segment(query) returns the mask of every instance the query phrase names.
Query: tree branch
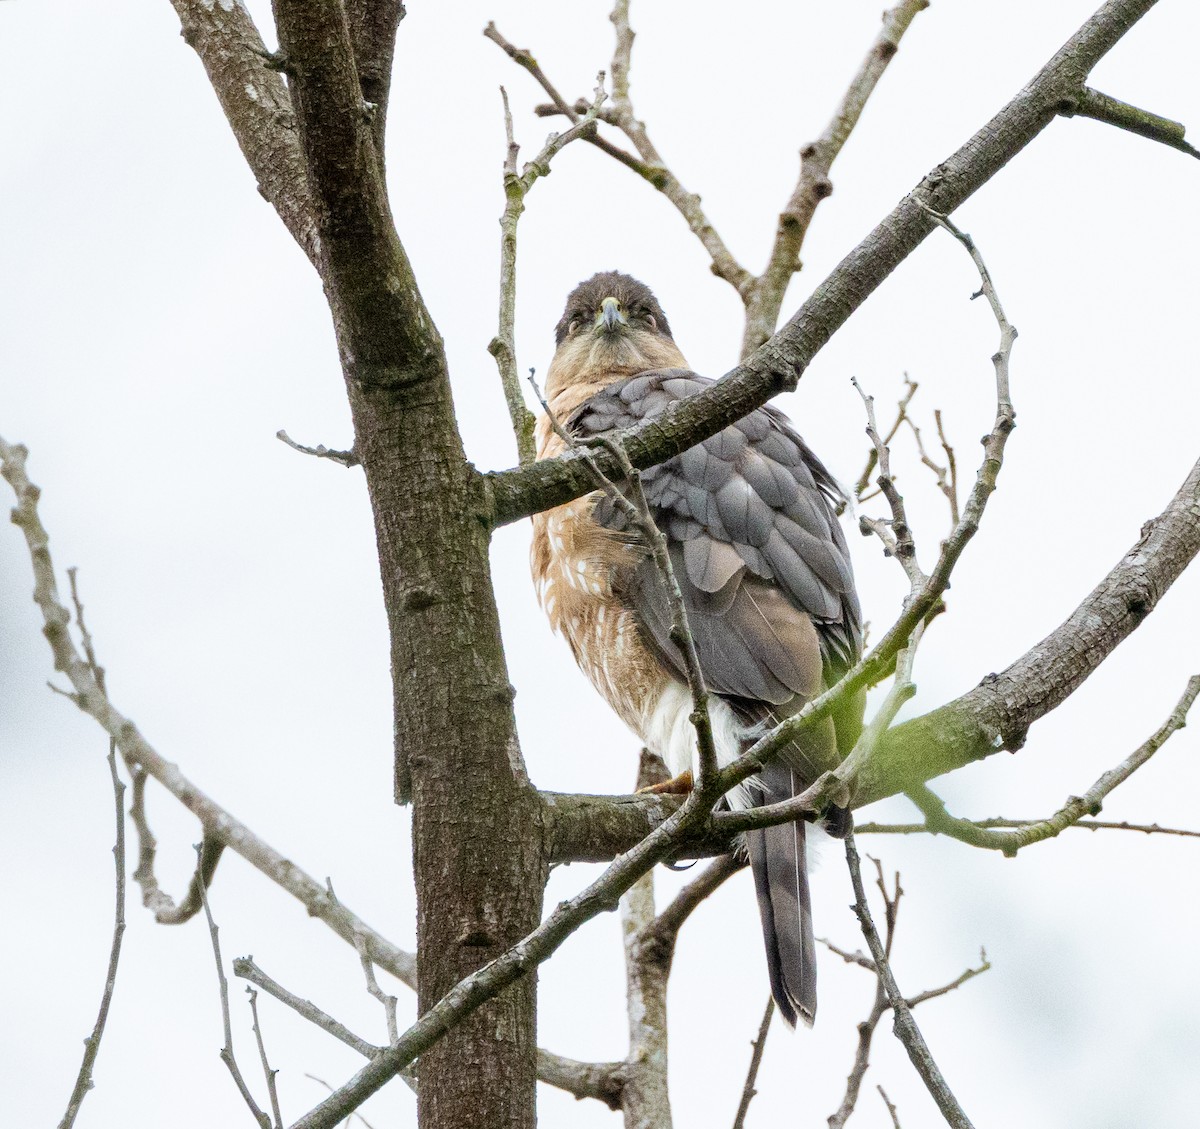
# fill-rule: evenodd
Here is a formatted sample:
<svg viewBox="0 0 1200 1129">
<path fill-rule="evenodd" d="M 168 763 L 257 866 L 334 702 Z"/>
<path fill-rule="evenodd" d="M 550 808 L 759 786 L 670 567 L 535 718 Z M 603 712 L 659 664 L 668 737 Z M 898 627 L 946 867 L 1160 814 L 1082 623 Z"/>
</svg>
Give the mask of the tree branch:
<svg viewBox="0 0 1200 1129">
<path fill-rule="evenodd" d="M 275 1129 L 283 1129 L 282 1116 L 277 1091 L 276 1078 L 278 1071 L 270 1067 L 257 1009 L 257 994 L 252 988 L 246 987 L 252 1016 L 252 1027 L 267 1087 L 272 1110 L 272 1124 Z"/>
<path fill-rule="evenodd" d="M 1001 673 L 988 675 L 975 689 L 935 711 L 897 726 L 882 739 L 872 760 L 858 775 L 857 806 L 897 793 L 1002 750 L 1020 750 L 1030 726 L 1065 701 L 1143 621 L 1200 550 L 1200 461 L 1196 462 L 1166 510 L 1143 525 L 1141 537 L 1063 624 Z"/>
<path fill-rule="evenodd" d="M 348 469 L 360 465 L 360 461 L 354 450 L 337 450 L 328 448 L 322 444 L 313 447 L 300 444 L 291 439 L 286 430 L 282 429 L 276 432 L 276 438 L 297 452 L 319 458 L 328 459 Z"/>
<path fill-rule="evenodd" d="M 377 151 L 382 165 L 384 154 L 384 140 L 396 35 L 399 24 L 406 14 L 403 0 L 345 0 L 351 43 L 364 101 L 371 106 L 371 125 Z"/>
<path fill-rule="evenodd" d="M 257 30 L 241 0 L 223 0 L 222 4 L 204 0 L 171 0 L 181 22 L 183 38 L 198 54 L 237 142 L 257 182 L 260 194 L 271 204 L 301 249 L 315 266 L 321 254 L 314 203 L 308 187 L 303 158 L 297 140 L 291 99 L 281 73 L 268 67 L 270 57 Z"/>
<path fill-rule="evenodd" d="M 756 1038 L 752 1042 L 752 1055 L 738 1108 L 733 1124 L 732 1129 L 744 1129 L 746 1116 L 751 1102 L 757 1094 L 755 1086 L 775 1005 L 773 996 L 768 999 Z"/>
<path fill-rule="evenodd" d="M 858 857 L 852 831 L 846 837 L 846 856 L 855 895 L 855 910 L 875 963 L 877 976 L 895 1016 L 894 1032 L 903 1044 L 914 1066 L 948 1124 L 954 1129 L 973 1129 L 972 1125 L 942 1076 L 912 1016 L 910 1007 L 900 992 L 892 973 L 885 949 L 872 920 L 862 881 Z M 893 931 L 889 927 L 889 940 Z"/>
<path fill-rule="evenodd" d="M 1069 825 L 1068 829 L 1076 829 L 1094 832 L 1098 830 L 1117 830 L 1135 832 L 1147 835 L 1158 834 L 1183 837 L 1200 838 L 1200 831 L 1160 826 L 1156 823 L 1148 824 L 1080 819 Z M 908 834 L 933 833 L 927 823 L 884 824 L 875 822 L 867 822 L 856 827 L 857 834 Z M 1024 828 L 1037 821 L 1033 819 L 1016 819 L 996 817 L 987 819 L 970 821 L 975 827 L 983 829 L 998 828 Z"/>
<path fill-rule="evenodd" d="M 96 1020 L 91 1033 L 84 1041 L 85 1049 L 78 1075 L 59 1129 L 72 1129 L 84 1098 L 94 1085 L 92 1074 L 104 1033 L 114 991 L 125 928 L 126 862 L 124 802 L 125 786 L 118 774 L 115 743 L 110 740 L 110 749 L 107 757 L 115 802 L 116 836 L 113 850 L 115 867 L 115 903 L 113 932 L 103 992 Z M 73 568 L 70 574 L 78 621 L 93 672 L 101 681 L 103 672 L 95 662 L 90 639 L 83 626 L 82 608 L 75 591 L 75 577 Z"/>
<path fill-rule="evenodd" d="M 1117 646 L 1141 623 L 1200 550 L 1200 465 L 1198 461 L 1165 511 L 1144 525 L 1142 537 L 1058 629 L 999 674 L 986 677 L 974 690 L 928 714 L 899 725 L 883 735 L 871 759 L 859 770 L 853 806 L 861 807 L 998 752 L 1019 750 L 1031 725 L 1070 696 Z M 546 794 L 542 797 L 554 861 L 605 861 L 628 849 L 677 811 L 678 800 L 668 796 L 614 797 Z M 744 828 L 748 816 L 759 826 L 815 814 L 811 789 L 800 797 L 750 813 L 713 813 L 707 826 L 684 848 L 687 858 L 728 850 L 728 836 Z"/>
<path fill-rule="evenodd" d="M 1118 765 L 1100 776 L 1082 796 L 1073 796 L 1050 817 L 1015 828 L 999 830 L 988 829 L 950 815 L 941 799 L 923 785 L 908 791 L 909 797 L 925 815 L 927 829 L 936 834 L 942 833 L 977 847 L 999 850 L 1013 858 L 1021 848 L 1056 836 L 1085 816 L 1100 814 L 1105 797 L 1142 766 L 1180 729 L 1186 725 L 1188 713 L 1200 692 L 1200 674 L 1189 679 L 1186 689 L 1169 716 L 1154 734 Z"/>
<path fill-rule="evenodd" d="M 793 390 L 811 360 L 862 303 L 925 238 L 935 225 L 927 207 L 948 216 L 1046 128 L 1057 114 L 1063 98 L 1078 93 L 1091 69 L 1153 5 L 1156 0 L 1109 0 L 1067 42 L 1014 99 L 955 153 L 928 173 L 900 204 L 834 269 L 779 332 L 712 388 L 674 404 L 663 414 L 623 434 L 622 443 L 636 469 L 659 464 L 748 414 L 779 392 Z M 578 454 L 568 454 L 525 467 L 489 475 L 492 524 L 502 525 L 581 496 L 592 487 Z M 615 469 L 610 459 L 600 463 L 606 474 Z"/>
<path fill-rule="evenodd" d="M 1196 158 L 1200 158 L 1200 152 L 1185 140 L 1186 127 L 1180 123 L 1138 108 L 1085 86 L 1076 97 L 1064 99 L 1058 111 L 1065 117 L 1080 116 L 1103 122 L 1174 148 Z"/>
<path fill-rule="evenodd" d="M 531 52 L 516 47 L 500 33 L 493 22 L 489 22 L 483 32 L 484 36 L 495 43 L 517 64 L 528 71 L 552 100 L 552 113 L 564 116 L 574 124 L 587 112 L 587 103 L 569 105 L 543 71 Z M 590 143 L 653 183 L 660 175 L 658 170 L 649 166 L 630 153 L 614 145 L 595 131 L 585 137 Z M 604 120 L 611 120 L 611 110 L 604 113 Z"/>
<path fill-rule="evenodd" d="M 17 503 L 12 519 L 24 534 L 30 553 L 35 581 L 34 598 L 41 611 L 56 670 L 66 675 L 72 686 L 74 703 L 109 734 L 128 763 L 154 777 L 201 822 L 205 835 L 231 848 L 304 905 L 309 915 L 318 918 L 351 945 L 357 935 L 365 938 L 373 961 L 409 985 L 415 985 L 416 958 L 393 945 L 363 922 L 295 864 L 257 837 L 251 830 L 206 795 L 147 742 L 134 723 L 118 711 L 107 698 L 86 661 L 79 654 L 69 632 L 70 614 L 59 598 L 48 536 L 36 509 L 40 490 L 29 481 L 24 467 L 28 451 L 21 445 L 10 445 L 0 438 L 0 472 L 15 492 Z M 135 805 L 140 781 L 134 776 Z M 201 860 L 199 873 L 206 868 Z"/>
<path fill-rule="evenodd" d="M 801 166 L 799 179 L 780 217 L 766 270 L 755 281 L 746 304 L 746 325 L 740 354 L 747 357 L 768 340 L 774 332 L 786 291 L 793 275 L 802 267 L 799 257 L 808 228 L 819 204 L 833 192 L 829 176 L 832 165 L 858 122 L 868 100 L 893 57 L 897 54 L 901 39 L 918 13 L 929 6 L 929 0 L 903 0 L 882 14 L 883 27 L 845 93 L 837 110 L 821 136 L 800 151 Z"/>
<path fill-rule="evenodd" d="M 519 149 L 514 138 L 512 118 L 506 91 L 501 87 L 507 139 L 507 150 L 503 179 L 506 202 L 500 221 L 501 239 L 498 328 L 487 350 L 496 360 L 517 446 L 519 462 L 524 466 L 536 458 L 535 417 L 525 406 L 516 359 L 515 326 L 517 230 L 519 219 L 525 208 L 525 199 L 539 178 L 549 176 L 551 159 L 569 143 L 594 131 L 597 112 L 607 97 L 600 75 L 593 102 L 584 115 L 562 134 L 552 134 L 541 152 L 518 173 L 517 160 Z"/>
<path fill-rule="evenodd" d="M 671 902 L 646 929 L 647 936 L 653 934 L 658 944 L 673 944 L 681 928 L 695 910 L 730 878 L 748 865 L 748 860 L 744 854 L 731 852 L 719 857 L 681 890 Z"/>
<path fill-rule="evenodd" d="M 445 1034 L 490 999 L 545 961 L 585 922 L 600 913 L 613 910 L 622 894 L 641 876 L 679 847 L 710 816 L 712 805 L 733 784 L 727 771 L 716 774 L 708 785 L 698 785 L 675 813 L 609 866 L 599 878 L 574 897 L 561 903 L 538 927 L 491 962 L 462 979 L 431 1007 L 390 1047 L 323 1102 L 295 1123 L 292 1129 L 331 1129 L 398 1072 L 437 1043 Z"/>
<path fill-rule="evenodd" d="M 346 380 L 360 388 L 394 387 L 424 380 L 444 367 L 440 337 L 424 305 L 406 254 L 396 234 L 384 185 L 381 151 L 376 142 L 375 121 L 378 111 L 365 104 L 347 16 L 340 0 L 272 0 L 282 52 L 285 58 L 300 144 L 320 240 L 317 267 L 328 290 Z"/>
<path fill-rule="evenodd" d="M 334 1018 L 309 1001 L 293 994 L 269 976 L 249 957 L 235 959 L 233 963 L 234 974 L 253 983 L 310 1022 L 314 1024 L 365 1057 L 370 1058 L 383 1049 L 359 1037 Z"/>
<path fill-rule="evenodd" d="M 252 1116 L 262 1129 L 272 1129 L 270 1119 L 258 1105 L 250 1092 L 236 1060 L 233 1047 L 230 1009 L 228 993 L 228 983 L 224 971 L 219 942 L 219 931 L 211 912 L 206 891 L 201 887 L 202 903 L 209 930 L 217 973 L 224 1035 L 224 1042 L 219 1056 L 228 1069 L 233 1080 Z"/>
</svg>

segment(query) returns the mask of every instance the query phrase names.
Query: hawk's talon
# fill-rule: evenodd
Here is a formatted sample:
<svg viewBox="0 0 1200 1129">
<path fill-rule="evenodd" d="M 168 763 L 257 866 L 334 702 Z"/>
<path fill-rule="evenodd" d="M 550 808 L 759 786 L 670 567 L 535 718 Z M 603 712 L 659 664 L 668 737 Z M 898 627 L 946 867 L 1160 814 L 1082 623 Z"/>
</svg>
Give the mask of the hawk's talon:
<svg viewBox="0 0 1200 1129">
<path fill-rule="evenodd" d="M 638 789 L 635 794 L 690 794 L 694 789 L 694 781 L 692 771 L 687 770 L 670 779 Z"/>
</svg>

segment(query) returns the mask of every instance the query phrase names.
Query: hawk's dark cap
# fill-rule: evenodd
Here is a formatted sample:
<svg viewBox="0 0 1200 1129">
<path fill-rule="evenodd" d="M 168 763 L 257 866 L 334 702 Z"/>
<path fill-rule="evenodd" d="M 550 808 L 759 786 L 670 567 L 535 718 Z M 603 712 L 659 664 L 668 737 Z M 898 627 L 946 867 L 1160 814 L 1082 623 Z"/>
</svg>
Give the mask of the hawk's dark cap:
<svg viewBox="0 0 1200 1129">
<path fill-rule="evenodd" d="M 560 345 L 566 339 L 571 321 L 576 319 L 590 323 L 595 316 L 605 298 L 614 296 L 632 318 L 649 314 L 655 318 L 656 332 L 673 340 L 668 321 L 658 301 L 648 286 L 628 275 L 615 271 L 599 272 L 578 285 L 568 297 L 563 314 L 555 329 L 556 343 Z"/>
</svg>

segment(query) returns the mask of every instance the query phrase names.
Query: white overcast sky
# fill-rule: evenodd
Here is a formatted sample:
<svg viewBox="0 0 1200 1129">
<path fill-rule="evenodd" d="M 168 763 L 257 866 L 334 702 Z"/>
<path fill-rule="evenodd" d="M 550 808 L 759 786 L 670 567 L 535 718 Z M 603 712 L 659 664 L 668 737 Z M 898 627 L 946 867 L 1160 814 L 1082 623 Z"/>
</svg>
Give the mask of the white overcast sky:
<svg viewBox="0 0 1200 1129">
<path fill-rule="evenodd" d="M 0 9 L 0 434 L 28 444 L 58 567 L 76 566 L 113 698 L 166 757 L 397 943 L 412 944 L 409 813 L 393 807 L 387 646 L 370 516 L 360 473 L 296 455 L 273 438 L 281 426 L 302 442 L 349 445 L 349 418 L 321 285 L 260 196 L 168 3 L 8 0 Z M 1174 492 L 1200 450 L 1195 326 L 1198 162 L 1092 121 L 1058 121 L 962 209 L 1021 335 L 1012 360 L 1018 422 L 1000 489 L 918 663 L 916 713 L 957 695 L 1034 645 L 1082 599 Z M 953 978 L 987 948 L 993 971 L 917 1013 L 934 1052 L 977 1125 L 1171 1129 L 1200 1123 L 1200 985 L 1195 841 L 1075 831 L 1010 861 L 938 839 L 863 839 L 905 878 L 895 969 L 910 993 Z M 111 929 L 113 815 L 101 734 L 45 686 L 51 672 L 20 534 L 0 529 L 0 837 L 4 922 L 0 937 L 0 1123 L 26 1129 L 58 1123 L 98 1001 Z M 525 157 L 546 139 L 533 83 L 479 33 L 488 19 L 537 56 L 569 98 L 588 93 L 612 52 L 605 2 L 412 4 L 399 39 L 389 138 L 390 185 L 400 233 L 447 345 L 465 444 L 478 467 L 506 467 L 515 457 L 488 343 L 494 330 L 503 135 L 498 84 L 508 86 Z M 748 268 L 760 270 L 803 143 L 818 134 L 877 29 L 880 3 L 638 2 L 632 93 L 660 148 Z M 838 164 L 785 308 L 789 312 L 916 181 L 1004 104 L 1092 10 L 1094 0 L 939 0 L 916 21 Z M 938 235 L 909 259 L 819 356 L 784 407 L 838 476 L 854 479 L 865 452 L 855 374 L 886 408 L 912 374 L 921 419 L 940 406 L 968 478 L 992 414 L 990 358 L 997 335 L 962 248 Z M 519 361 L 545 371 L 564 293 L 597 269 L 623 268 L 653 285 L 694 368 L 718 376 L 736 361 L 741 308 L 669 205 L 629 172 L 582 143 L 561 154 L 520 226 Z M 124 960 L 106 1042 L 78 1125 L 132 1129 L 250 1124 L 223 1066 L 214 968 L 203 926 L 155 927 L 131 890 Z M 1130 641 L 1013 756 L 1002 755 L 937 784 L 957 812 L 1042 816 L 1118 761 L 1161 723 L 1196 668 L 1200 573 L 1192 570 Z M 678 1126 L 730 1126 L 767 988 L 751 884 L 743 874 L 699 911 L 682 936 L 672 987 L 672 1085 Z M 536 784 L 553 790 L 625 791 L 637 746 L 577 672 L 537 611 L 527 571 L 527 522 L 498 533 L 492 555 L 524 751 Z M 239 859 L 226 859 L 212 894 L 227 959 L 250 952 L 273 975 L 377 1042 L 385 1030 L 350 950 Z M 820 1126 L 836 1106 L 873 986 L 865 972 L 825 957 L 816 1030 L 771 1033 L 750 1126 Z M 589 923 L 542 972 L 540 1042 L 563 1055 L 610 1060 L 625 1053 L 617 920 Z M 1166 0 L 1096 70 L 1095 86 L 1200 128 L 1196 4 Z M 289 1121 L 312 1104 L 360 1065 L 352 1052 L 265 999 L 263 1023 Z M 1109 802 L 1109 817 L 1200 827 L 1197 730 L 1185 730 Z M 873 1084 L 887 1088 L 906 1126 L 934 1125 L 937 1116 L 884 1022 L 856 1125 L 890 1125 Z M 189 870 L 196 824 L 152 785 L 162 881 L 178 893 Z M 855 533 L 851 541 L 867 618 L 888 624 L 904 588 L 899 569 Z M 859 948 L 843 865 L 831 857 L 815 880 L 817 933 Z M 927 559 L 944 527 L 944 508 L 902 441 L 895 458 Z M 545 1090 L 540 1113 L 545 1126 L 612 1127 L 617 1115 Z M 376 1129 L 416 1125 L 412 1095 L 395 1082 L 366 1107 Z M 240 982 L 232 985 L 242 1063 L 261 1092 Z M 558 870 L 547 905 L 581 887 L 595 868 Z M 869 814 L 909 819 L 900 800 Z M 660 898 L 682 879 L 662 874 Z"/>
</svg>

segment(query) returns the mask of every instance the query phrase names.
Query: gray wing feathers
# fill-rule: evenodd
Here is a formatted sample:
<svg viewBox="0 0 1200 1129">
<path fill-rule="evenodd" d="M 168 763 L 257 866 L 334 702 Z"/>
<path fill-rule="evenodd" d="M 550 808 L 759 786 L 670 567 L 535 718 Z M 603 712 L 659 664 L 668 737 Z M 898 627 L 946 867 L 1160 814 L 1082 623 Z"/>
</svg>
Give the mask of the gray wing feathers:
<svg viewBox="0 0 1200 1129">
<path fill-rule="evenodd" d="M 671 542 L 683 546 L 683 565 L 678 578 L 687 600 L 689 587 L 697 590 L 688 608 L 699 648 L 702 636 L 735 628 L 754 651 L 754 632 L 763 630 L 763 616 L 752 614 L 730 596 L 717 607 L 704 605 L 699 596 L 760 580 L 780 587 L 793 611 L 778 603 L 772 612 L 786 617 L 798 611 L 815 623 L 825 663 L 837 672 L 853 663 L 861 649 L 861 621 L 846 544 L 830 502 L 841 495 L 835 482 L 779 412 L 768 407 L 751 413 L 701 444 L 642 474 L 647 500 Z M 680 369 L 642 374 L 614 385 L 591 399 L 571 418 L 570 425 L 584 436 L 627 427 L 663 412 L 671 401 L 694 394 L 712 382 Z M 763 700 L 779 703 L 784 688 L 802 692 L 788 663 L 748 661 L 744 650 L 708 641 L 704 647 L 721 665 L 705 674 L 716 692 L 743 695 L 749 685 L 768 690 Z M 667 646 L 661 608 L 649 615 L 656 642 L 681 672 L 673 647 Z M 605 499 L 596 506 L 595 519 L 615 529 L 625 528 L 623 516 Z M 651 600 L 652 586 L 643 579 L 636 585 L 638 600 Z M 766 651 L 773 651 L 769 622 L 761 641 Z M 721 622 L 704 623 L 705 615 L 716 615 Z"/>
</svg>

